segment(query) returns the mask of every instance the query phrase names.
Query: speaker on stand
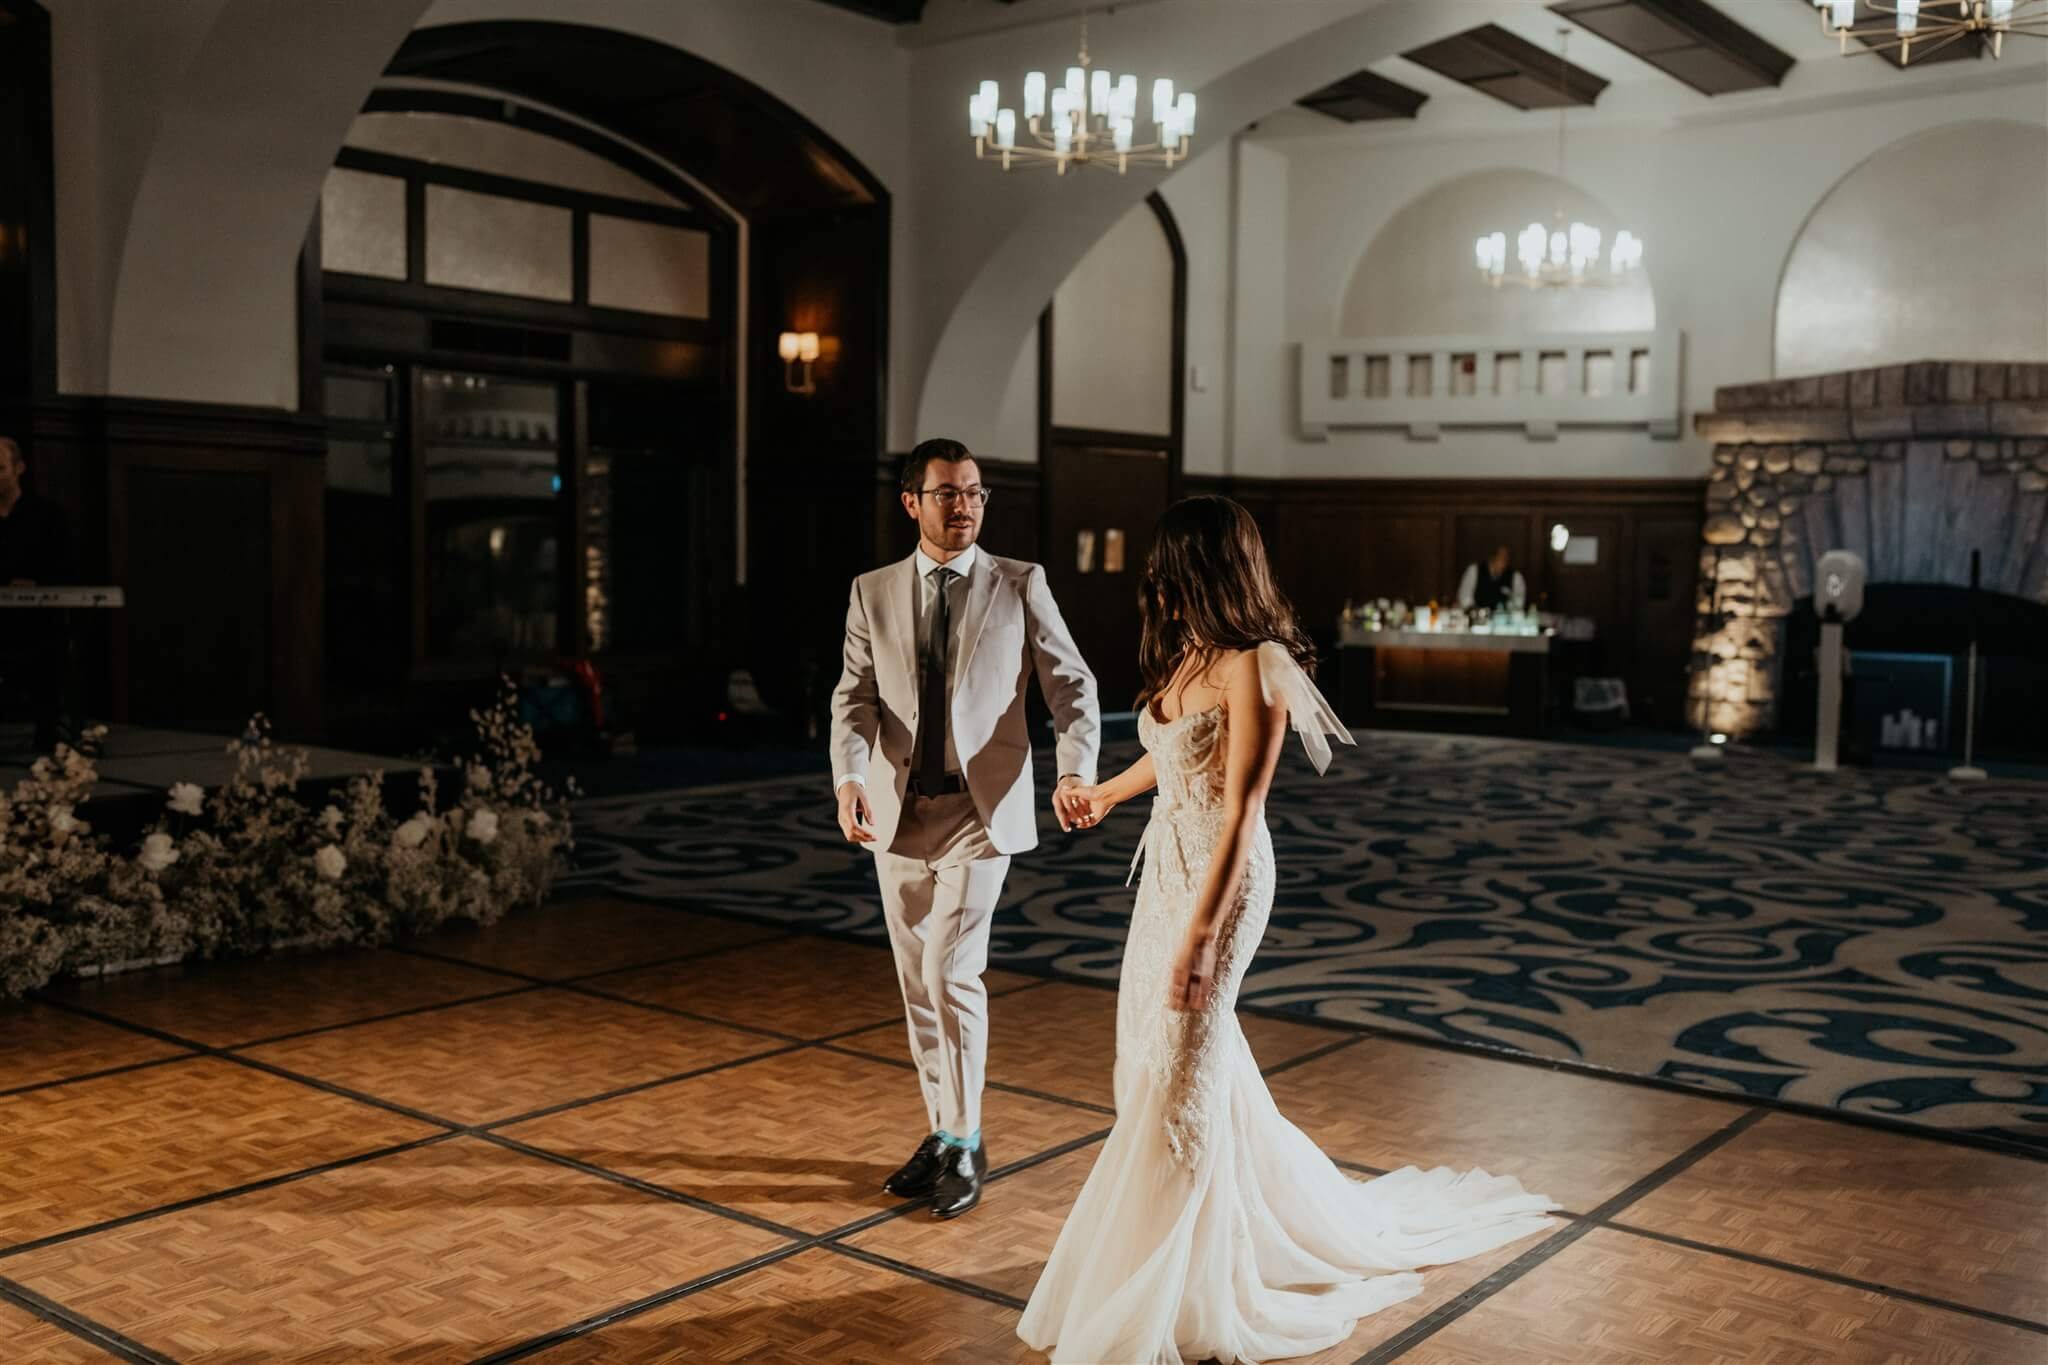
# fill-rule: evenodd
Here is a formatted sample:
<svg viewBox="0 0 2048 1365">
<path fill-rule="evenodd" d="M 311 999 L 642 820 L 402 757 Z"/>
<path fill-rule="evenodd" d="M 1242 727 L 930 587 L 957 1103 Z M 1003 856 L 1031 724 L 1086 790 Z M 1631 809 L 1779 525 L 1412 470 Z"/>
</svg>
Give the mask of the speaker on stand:
<svg viewBox="0 0 2048 1365">
<path fill-rule="evenodd" d="M 1979 603 L 1981 551 L 1973 549 L 1971 553 L 1969 613 L 1970 619 L 1970 634 L 1966 679 L 1965 743 L 1963 763 L 1949 770 L 1949 777 L 1960 780 L 1985 780 L 1989 774 L 1974 764 L 1974 736 L 1977 714 L 1977 686 L 1979 651 Z"/>
<path fill-rule="evenodd" d="M 1819 695 L 1814 766 L 1819 771 L 1836 771 L 1838 763 L 1843 692 L 1842 683 L 1844 660 L 1843 629 L 1862 609 L 1866 570 L 1863 560 L 1851 551 L 1836 549 L 1822 555 L 1816 567 L 1815 608 L 1820 622 Z"/>
</svg>

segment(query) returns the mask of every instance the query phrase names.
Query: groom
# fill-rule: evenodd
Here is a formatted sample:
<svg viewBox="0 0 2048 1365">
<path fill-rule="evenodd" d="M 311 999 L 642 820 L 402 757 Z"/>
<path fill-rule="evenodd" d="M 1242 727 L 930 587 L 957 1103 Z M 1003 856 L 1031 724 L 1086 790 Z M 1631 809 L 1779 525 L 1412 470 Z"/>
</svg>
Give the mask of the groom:
<svg viewBox="0 0 2048 1365">
<path fill-rule="evenodd" d="M 959 442 L 934 438 L 917 446 L 901 467 L 901 504 L 920 530 L 913 556 L 856 578 L 849 603 L 842 677 L 833 695 L 831 747 L 841 832 L 873 852 L 931 1132 L 884 1187 L 901 1198 L 929 1197 L 934 1218 L 955 1218 L 977 1205 L 988 1166 L 979 1123 L 987 1037 L 986 968 L 989 928 L 1011 857 L 1036 846 L 1031 755 L 1024 713 L 1028 679 L 1035 672 L 1054 719 L 1059 772 L 1052 807 L 1064 830 L 1087 809 L 1074 790 L 1094 782 L 1100 730 L 1095 682 L 1062 620 L 1040 566 L 990 555 L 976 546 L 988 493 L 973 455 Z"/>
</svg>

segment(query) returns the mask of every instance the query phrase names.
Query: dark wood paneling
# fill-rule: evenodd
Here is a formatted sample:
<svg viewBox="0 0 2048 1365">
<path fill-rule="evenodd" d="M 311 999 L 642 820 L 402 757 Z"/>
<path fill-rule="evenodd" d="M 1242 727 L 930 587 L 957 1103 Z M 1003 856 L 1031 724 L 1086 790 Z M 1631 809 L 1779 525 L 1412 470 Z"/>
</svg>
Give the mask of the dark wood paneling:
<svg viewBox="0 0 2048 1365">
<path fill-rule="evenodd" d="M 1156 446 L 1116 445 L 1072 440 L 1059 433 L 1048 455 L 1048 482 L 1059 491 L 1059 501 L 1049 509 L 1045 564 L 1049 583 L 1077 643 L 1097 677 L 1105 710 L 1129 710 L 1138 690 L 1137 646 L 1141 629 L 1136 589 L 1156 522 L 1168 503 L 1171 472 L 1168 452 Z M 1108 532 L 1123 533 L 1123 557 L 1120 569 L 1111 573 L 1106 557 Z M 1086 573 L 1079 568 L 1078 541 L 1083 531 L 1093 534 L 1092 564 Z"/>
<path fill-rule="evenodd" d="M 1506 541 L 1535 599 L 1552 609 L 1593 617 L 1599 635 L 1591 648 L 1571 650 L 1573 665 L 1625 677 L 1638 717 L 1663 725 L 1680 725 L 1684 675 L 1690 652 L 1692 595 L 1705 484 L 1689 480 L 1595 481 L 1553 480 L 1236 480 L 1211 477 L 1189 478 L 1188 491 L 1226 494 L 1243 502 L 1259 521 L 1281 582 L 1313 638 L 1328 647 L 1344 601 L 1383 596 L 1418 602 L 1452 600 L 1464 566 Z M 1554 522 L 1601 540 L 1599 564 L 1569 567 L 1548 548 L 1547 531 Z"/>
<path fill-rule="evenodd" d="M 30 0 L 0 0 L 0 395 L 48 395 L 55 390 L 55 314 L 54 166 L 52 145 L 50 19 L 43 7 Z M 24 440 L 24 432 L 6 432 Z"/>
<path fill-rule="evenodd" d="M 1640 514 L 1634 521 L 1635 577 L 1630 633 L 1635 645 L 1638 686 L 1633 702 L 1639 717 L 1653 724 L 1676 729 L 1683 724 L 1686 672 L 1693 648 L 1701 523 L 1699 514 L 1664 514 L 1652 510 Z"/>
<path fill-rule="evenodd" d="M 270 494 L 262 472 L 235 473 L 123 461 L 114 478 L 124 504 L 116 550 L 127 595 L 127 628 L 119 656 L 124 659 L 125 719 L 135 723 L 235 734 L 253 713 L 264 709 L 271 693 L 269 601 L 272 581 Z"/>
<path fill-rule="evenodd" d="M 237 729 L 255 709 L 267 712 L 282 735 L 310 739 L 322 731 L 323 621 L 322 425 L 319 420 L 274 410 L 140 400 L 59 398 L 36 404 L 33 419 L 48 493 L 62 505 L 77 530 L 79 577 L 123 586 L 130 604 L 123 610 L 73 614 L 82 684 L 89 712 L 109 719 Z"/>
</svg>

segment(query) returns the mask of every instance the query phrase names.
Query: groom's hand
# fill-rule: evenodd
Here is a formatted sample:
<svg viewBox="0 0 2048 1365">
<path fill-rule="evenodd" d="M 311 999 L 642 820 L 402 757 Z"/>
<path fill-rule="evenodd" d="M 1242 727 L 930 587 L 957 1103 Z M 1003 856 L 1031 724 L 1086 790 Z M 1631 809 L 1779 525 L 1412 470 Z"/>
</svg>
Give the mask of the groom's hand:
<svg viewBox="0 0 2048 1365">
<path fill-rule="evenodd" d="M 850 842 L 859 844 L 874 842 L 876 837 L 872 830 L 873 818 L 863 783 L 849 780 L 838 787 L 838 822 L 843 835 Z"/>
<path fill-rule="evenodd" d="M 1063 832 L 1071 832 L 1075 825 L 1089 825 L 1089 802 L 1085 794 L 1087 789 L 1077 775 L 1066 775 L 1059 779 L 1052 796 L 1052 803 L 1055 815 Z"/>
</svg>

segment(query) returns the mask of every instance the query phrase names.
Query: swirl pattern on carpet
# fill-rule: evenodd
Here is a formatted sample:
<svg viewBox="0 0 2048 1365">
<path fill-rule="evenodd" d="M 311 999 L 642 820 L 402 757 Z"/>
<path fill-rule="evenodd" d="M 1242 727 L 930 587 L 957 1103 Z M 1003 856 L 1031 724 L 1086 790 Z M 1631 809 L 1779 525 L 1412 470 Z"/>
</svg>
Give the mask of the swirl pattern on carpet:
<svg viewBox="0 0 2048 1365">
<path fill-rule="evenodd" d="M 2014 780 L 1962 783 L 1918 773 L 1858 771 L 1824 775 L 1771 755 L 1738 752 L 1711 769 L 1669 754 L 1472 738 L 1370 734 L 1319 780 L 1296 753 L 1285 759 L 1268 807 L 1281 876 L 1268 934 L 1241 992 L 1247 1003 L 1752 1095 L 2004 1138 L 2048 1150 L 2048 783 Z M 595 800 L 579 805 L 579 864 L 563 889 L 599 890 L 881 939 L 885 932 L 869 856 L 838 837 L 825 776 Z M 1114 982 L 1134 893 L 1123 885 L 1145 814 L 1136 804 L 1086 836 L 1063 836 L 1042 812 L 1042 846 L 1014 861 L 991 940 L 992 965 Z M 1136 754 L 1126 743 L 1104 754 L 1106 773 Z"/>
</svg>

